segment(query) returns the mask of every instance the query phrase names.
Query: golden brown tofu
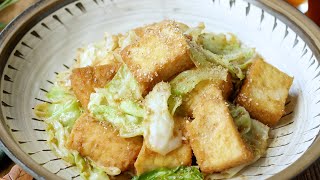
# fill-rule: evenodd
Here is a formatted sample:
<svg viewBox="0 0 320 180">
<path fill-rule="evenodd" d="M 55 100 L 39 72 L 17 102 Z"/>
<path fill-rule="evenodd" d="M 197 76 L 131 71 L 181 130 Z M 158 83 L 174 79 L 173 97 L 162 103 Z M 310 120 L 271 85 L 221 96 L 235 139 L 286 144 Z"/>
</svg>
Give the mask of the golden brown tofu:
<svg viewBox="0 0 320 180">
<path fill-rule="evenodd" d="M 188 141 L 184 138 L 183 145 L 178 148 L 165 155 L 162 155 L 158 153 L 152 151 L 148 149 L 146 144 L 144 143 L 142 148 L 134 165 L 136 169 L 137 175 L 139 175 L 145 172 L 151 171 L 155 169 L 164 167 L 165 168 L 173 168 L 179 166 L 187 166 L 191 165 L 192 161 L 192 151 Z M 175 117 L 175 129 L 176 131 L 180 131 L 185 137 L 185 128 L 186 120 L 182 118 L 178 117 Z"/>
<path fill-rule="evenodd" d="M 227 107 L 227 103 L 223 98 L 221 90 L 220 90 L 215 87 L 211 88 L 207 88 L 205 92 L 201 94 L 202 101 L 200 101 L 196 104 L 193 112 L 194 120 L 187 124 L 187 129 L 190 143 L 198 164 L 202 172 L 208 173 L 219 172 L 243 164 L 250 162 L 254 158 L 253 154 L 242 139 L 232 118 Z"/>
<path fill-rule="evenodd" d="M 172 151 L 166 155 L 162 155 L 158 153 L 152 151 L 147 148 L 145 144 L 144 144 L 134 165 L 135 165 L 136 170 L 138 175 L 142 174 L 142 173 L 151 171 L 158 168 L 173 168 L 179 166 L 187 166 L 191 165 L 192 159 L 192 152 L 189 144 L 183 144 L 178 148 Z"/>
<path fill-rule="evenodd" d="M 94 88 L 101 88 L 105 86 L 114 76 L 119 68 L 121 64 L 119 63 L 113 63 L 115 64 L 110 64 L 98 66 L 88 66 L 83 68 L 79 68 L 73 69 L 71 76 L 71 85 L 74 92 L 77 98 L 80 102 L 82 106 L 82 107 L 87 108 L 90 98 L 90 94 L 94 92 L 95 92 Z"/>
<path fill-rule="evenodd" d="M 147 35 L 149 30 L 150 32 L 150 29 L 158 28 L 156 27 L 160 24 L 158 23 L 151 23 L 153 24 L 149 24 L 141 27 L 136 28 L 133 30 L 136 34 L 139 37 L 143 37 L 146 33 Z M 185 24 L 180 22 L 175 22 L 177 27 L 183 32 L 184 32 L 188 29 L 189 29 L 188 25 Z M 168 20 L 165 21 L 169 22 Z M 165 22 L 164 20 L 163 22 Z"/>
<path fill-rule="evenodd" d="M 184 99 L 182 104 L 179 110 L 180 111 L 190 117 L 193 117 L 193 112 L 194 108 L 198 103 L 203 101 L 202 96 L 201 94 L 206 93 L 207 89 L 213 88 L 215 87 L 219 88 L 222 92 L 224 99 L 227 100 L 231 94 L 233 90 L 232 78 L 229 72 L 226 81 L 222 80 L 210 81 L 203 81 L 198 84 Z"/>
<path fill-rule="evenodd" d="M 83 114 L 82 116 L 77 119 L 67 142 L 66 146 L 70 149 L 75 150 L 79 152 L 81 156 L 86 157 L 94 161 L 98 165 L 106 167 L 116 167 L 123 171 L 127 170 L 128 168 L 132 167 L 137 157 L 142 146 L 143 137 L 125 138 L 121 138 L 118 133 L 111 125 L 104 123 L 99 122 L 87 114 Z"/>
<path fill-rule="evenodd" d="M 187 40 L 179 28 L 178 24 L 173 21 L 167 21 L 169 20 L 147 26 L 138 32 L 138 34 L 143 34 L 140 40 L 128 46 L 121 51 L 121 55 L 123 60 L 135 77 L 139 83 L 142 91 L 144 95 L 153 88 L 156 83 L 167 80 L 173 76 L 183 71 L 195 67 L 189 56 L 190 50 Z"/>
<path fill-rule="evenodd" d="M 253 63 L 249 69 L 245 80 L 238 95 L 237 94 L 236 102 L 242 106 L 250 113 L 251 117 L 258 120 L 267 125 L 271 126 L 275 126 L 280 119 L 284 113 L 286 99 L 287 99 L 290 87 L 293 81 L 293 78 L 282 72 L 273 66 L 267 63 L 260 58 L 257 58 Z"/>
</svg>

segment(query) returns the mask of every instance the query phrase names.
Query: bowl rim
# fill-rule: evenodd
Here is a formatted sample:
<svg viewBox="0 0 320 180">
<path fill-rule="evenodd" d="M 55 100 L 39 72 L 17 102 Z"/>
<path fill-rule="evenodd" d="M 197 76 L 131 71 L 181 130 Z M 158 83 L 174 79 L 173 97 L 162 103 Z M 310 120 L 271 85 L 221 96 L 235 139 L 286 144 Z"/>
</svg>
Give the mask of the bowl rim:
<svg viewBox="0 0 320 180">
<path fill-rule="evenodd" d="M 0 34 L 0 74 L 3 75 L 3 71 L 7 62 L 7 60 L 13 49 L 25 34 L 28 31 L 37 23 L 53 12 L 68 4 L 75 2 L 76 0 L 66 0 L 44 1 L 40 0 L 28 8 L 21 14 L 14 19 Z M 291 28 L 303 39 L 312 51 L 319 63 L 320 55 L 320 28 L 307 17 L 284 1 L 270 0 L 244 0 L 251 4 L 258 6 L 287 24 Z M 0 109 L 0 146 L 3 150 L 13 161 L 19 165 L 31 175 L 37 179 L 62 179 L 62 178 L 49 171 L 37 163 L 19 147 L 17 143 L 13 139 L 7 129 L 1 107 Z M 270 179 L 288 179 L 301 173 L 320 157 L 320 138 L 317 136 L 308 150 L 297 160 L 292 164 L 280 172 L 272 176 Z"/>
</svg>

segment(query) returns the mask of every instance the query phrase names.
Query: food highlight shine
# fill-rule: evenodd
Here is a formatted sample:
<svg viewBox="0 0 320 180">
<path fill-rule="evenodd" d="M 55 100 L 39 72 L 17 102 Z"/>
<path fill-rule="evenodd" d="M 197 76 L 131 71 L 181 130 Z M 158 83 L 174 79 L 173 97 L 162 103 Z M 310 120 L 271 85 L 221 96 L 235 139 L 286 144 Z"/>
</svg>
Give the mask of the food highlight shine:
<svg viewBox="0 0 320 180">
<path fill-rule="evenodd" d="M 277 124 L 284 112 L 284 106 L 293 78 L 267 63 L 263 59 L 255 50 L 242 44 L 235 35 L 207 32 L 203 23 L 191 28 L 185 24 L 170 20 L 165 20 L 160 22 L 133 29 L 124 34 L 113 35 L 106 32 L 103 41 L 90 44 L 78 50 L 77 61 L 69 71 L 59 73 L 53 87 L 46 95 L 50 103 L 37 104 L 34 114 L 45 119 L 47 125 L 48 143 L 57 155 L 69 163 L 77 166 L 82 179 L 115 179 L 119 178 L 139 180 L 168 179 L 220 179 L 233 177 L 242 169 L 258 160 L 266 152 L 269 128 Z M 270 79 L 269 75 L 278 79 Z"/>
</svg>

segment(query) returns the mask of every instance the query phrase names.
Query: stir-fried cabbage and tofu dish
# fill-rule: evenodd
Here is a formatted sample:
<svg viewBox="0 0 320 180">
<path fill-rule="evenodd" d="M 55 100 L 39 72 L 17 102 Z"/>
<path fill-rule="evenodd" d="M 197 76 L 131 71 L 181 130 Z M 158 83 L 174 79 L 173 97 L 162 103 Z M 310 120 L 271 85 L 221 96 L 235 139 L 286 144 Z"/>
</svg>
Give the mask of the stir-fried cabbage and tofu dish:
<svg viewBox="0 0 320 180">
<path fill-rule="evenodd" d="M 76 165 L 84 179 L 125 179 L 144 180 L 167 179 L 216 179 L 229 178 L 240 174 L 242 169 L 258 160 L 266 152 L 269 128 L 276 125 L 284 113 L 285 103 L 293 78 L 269 64 L 251 48 L 242 44 L 235 35 L 207 32 L 202 22 L 196 27 L 190 27 L 185 24 L 170 20 L 165 20 L 160 22 L 136 28 L 124 34 L 111 35 L 106 33 L 105 39 L 100 42 L 90 44 L 78 51 L 77 60 L 72 69 L 58 74 L 54 86 L 47 94 L 48 103 L 38 104 L 35 109 L 36 115 L 45 119 L 47 125 L 48 143 L 57 155 L 69 163 Z"/>
</svg>

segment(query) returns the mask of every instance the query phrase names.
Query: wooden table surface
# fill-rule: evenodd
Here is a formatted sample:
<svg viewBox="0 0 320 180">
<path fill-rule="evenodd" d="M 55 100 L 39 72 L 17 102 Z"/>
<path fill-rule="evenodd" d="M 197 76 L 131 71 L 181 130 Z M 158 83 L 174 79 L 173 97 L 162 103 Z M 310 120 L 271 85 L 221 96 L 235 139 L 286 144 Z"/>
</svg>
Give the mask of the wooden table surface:
<svg viewBox="0 0 320 180">
<path fill-rule="evenodd" d="M 33 3 L 37 1 L 38 0 L 21 0 L 15 4 L 7 8 L 0 12 L 0 22 L 7 23 L 8 23 L 24 10 L 28 7 Z M 315 163 L 295 178 L 295 179 L 300 180 L 320 180 L 320 159 L 318 159 Z M 0 163 L 0 177 L 2 177 L 10 171 L 14 164 L 9 158 L 4 158 Z"/>
</svg>

